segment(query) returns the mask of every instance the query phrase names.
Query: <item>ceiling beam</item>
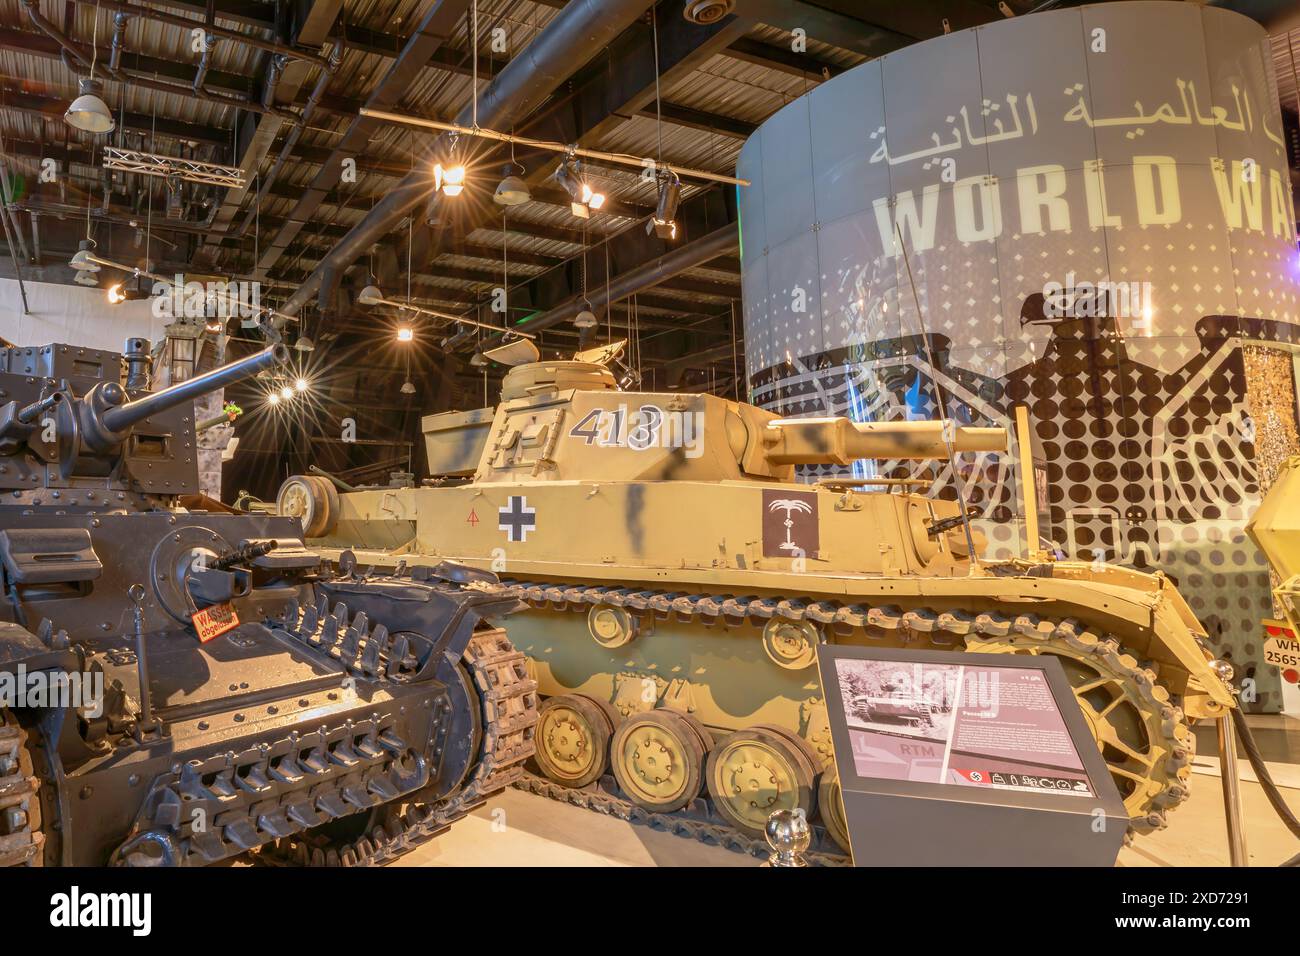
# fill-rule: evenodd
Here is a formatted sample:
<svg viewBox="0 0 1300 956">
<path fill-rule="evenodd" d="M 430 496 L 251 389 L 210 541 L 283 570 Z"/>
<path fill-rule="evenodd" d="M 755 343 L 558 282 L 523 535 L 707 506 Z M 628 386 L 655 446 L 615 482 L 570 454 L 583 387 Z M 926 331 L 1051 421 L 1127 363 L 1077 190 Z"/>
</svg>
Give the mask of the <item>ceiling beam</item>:
<svg viewBox="0 0 1300 956">
<path fill-rule="evenodd" d="M 391 110 L 398 104 L 435 52 L 446 44 L 470 5 L 470 0 L 434 0 L 414 31 L 384 75 L 366 96 L 365 107 L 377 110 Z M 256 265 L 254 275 L 259 278 L 267 274 L 305 225 L 310 222 L 331 191 L 341 182 L 344 159 L 356 157 L 364 152 L 372 135 L 382 125 L 380 120 L 357 114 L 336 141 L 331 154 L 320 166 L 312 182 L 301 194 L 286 223 L 271 237 Z"/>
<path fill-rule="evenodd" d="M 213 217 L 213 234 L 219 236 L 229 232 L 254 182 L 260 183 L 259 172 L 278 136 L 286 127 L 284 121 L 274 115 L 264 114 L 248 121 L 248 134 L 240 137 L 243 143 L 243 152 L 237 161 L 244 176 L 244 185 L 228 189 Z M 295 32 L 290 33 L 296 43 L 317 48 L 326 39 L 342 7 L 343 0 L 311 0 Z M 275 103 L 296 102 L 310 72 L 306 63 L 295 59 L 285 64 L 275 89 Z M 215 262 L 219 243 L 210 238 L 196 254 L 197 261 L 204 264 Z M 262 79 L 257 88 L 262 89 L 267 77 L 266 70 L 273 70 L 276 66 L 268 57 Z"/>
</svg>

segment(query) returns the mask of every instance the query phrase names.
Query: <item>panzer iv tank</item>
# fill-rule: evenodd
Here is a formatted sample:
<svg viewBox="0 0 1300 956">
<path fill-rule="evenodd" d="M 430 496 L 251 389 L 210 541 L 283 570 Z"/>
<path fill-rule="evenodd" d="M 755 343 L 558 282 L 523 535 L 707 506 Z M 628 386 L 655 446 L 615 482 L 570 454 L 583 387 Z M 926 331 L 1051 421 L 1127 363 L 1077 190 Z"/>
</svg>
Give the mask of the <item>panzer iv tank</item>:
<svg viewBox="0 0 1300 956">
<path fill-rule="evenodd" d="M 640 815 L 696 813 L 703 792 L 709 817 L 755 839 L 773 810 L 801 808 L 846 846 L 825 704 L 814 664 L 822 642 L 876 643 L 1006 654 L 1054 654 L 1061 660 L 1138 833 L 1164 826 L 1166 812 L 1185 798 L 1194 745 L 1188 721 L 1222 715 L 1234 699 L 1211 667 L 1203 629 L 1168 579 L 1117 567 L 1054 560 L 1039 551 L 1017 560 L 980 560 L 985 538 L 965 520 L 956 502 L 928 496 L 918 479 L 826 479 L 814 485 L 795 482 L 795 466 L 877 459 L 894 462 L 1007 450 L 1007 431 L 932 421 L 857 423 L 842 418 L 782 419 L 756 407 L 710 395 L 624 392 L 601 361 L 533 361 L 510 369 L 497 407 L 435 415 L 423 419 L 432 477 L 417 488 L 344 491 L 315 476 L 292 477 L 280 488 L 279 509 L 298 516 L 313 544 L 333 559 L 350 549 L 357 560 L 380 568 L 453 559 L 494 571 L 531 609 L 511 622 L 511 637 L 528 656 L 543 696 L 535 761 L 551 783 L 546 792 L 597 786 L 608 769 Z"/>
<path fill-rule="evenodd" d="M 129 339 L 125 355 L 62 345 L 0 349 L 0 555 L 4 594 L 0 617 L 0 865 L 187 865 L 213 863 L 272 843 L 312 862 L 381 861 L 437 830 L 513 780 L 531 753 L 537 698 L 522 657 L 493 622 L 519 604 L 492 588 L 492 574 L 451 565 L 365 578 L 326 572 L 319 555 L 304 547 L 299 522 L 274 516 L 179 509 L 178 498 L 199 492 L 193 398 L 286 361 L 281 344 L 157 392 L 146 391 L 148 342 Z"/>
</svg>

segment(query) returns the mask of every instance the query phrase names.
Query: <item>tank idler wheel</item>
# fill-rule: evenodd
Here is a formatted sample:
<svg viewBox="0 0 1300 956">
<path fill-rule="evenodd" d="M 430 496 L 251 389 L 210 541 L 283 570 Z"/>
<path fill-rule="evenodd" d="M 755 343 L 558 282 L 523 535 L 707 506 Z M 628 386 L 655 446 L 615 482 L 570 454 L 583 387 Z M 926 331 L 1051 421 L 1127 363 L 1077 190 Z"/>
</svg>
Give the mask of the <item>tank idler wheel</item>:
<svg viewBox="0 0 1300 956">
<path fill-rule="evenodd" d="M 843 808 L 841 787 L 837 767 L 832 763 L 822 772 L 818 787 L 818 805 L 821 820 L 832 840 L 846 853 L 851 851 L 845 812 Z"/>
<path fill-rule="evenodd" d="M 719 813 L 733 826 L 753 836 L 762 836 L 768 817 L 776 810 L 801 810 L 810 819 L 815 808 L 817 766 L 807 746 L 795 735 L 776 726 L 760 725 L 734 732 L 710 753 L 706 771 L 709 792 Z"/>
<path fill-rule="evenodd" d="M 764 626 L 762 637 L 764 651 L 772 662 L 785 669 L 800 670 L 815 664 L 817 656 L 816 650 L 820 637 L 817 627 L 811 621 L 796 621 L 774 618 Z"/>
<path fill-rule="evenodd" d="M 591 637 L 601 646 L 608 649 L 621 647 L 629 643 L 636 637 L 639 630 L 639 621 L 624 608 L 610 605 L 594 605 L 588 613 L 588 627 Z"/>
<path fill-rule="evenodd" d="M 682 714 L 669 710 L 652 710 L 633 715 L 622 724 L 615 733 L 610 752 L 612 769 L 620 787 L 635 804 L 651 812 L 668 813 L 685 807 L 699 794 L 703 783 L 704 760 L 711 738 L 698 722 Z"/>
<path fill-rule="evenodd" d="M 537 763 L 547 778 L 565 787 L 580 788 L 598 779 L 608 767 L 609 745 L 618 723 L 617 714 L 609 704 L 584 695 L 573 694 L 549 697 L 541 706 L 535 739 Z"/>
</svg>

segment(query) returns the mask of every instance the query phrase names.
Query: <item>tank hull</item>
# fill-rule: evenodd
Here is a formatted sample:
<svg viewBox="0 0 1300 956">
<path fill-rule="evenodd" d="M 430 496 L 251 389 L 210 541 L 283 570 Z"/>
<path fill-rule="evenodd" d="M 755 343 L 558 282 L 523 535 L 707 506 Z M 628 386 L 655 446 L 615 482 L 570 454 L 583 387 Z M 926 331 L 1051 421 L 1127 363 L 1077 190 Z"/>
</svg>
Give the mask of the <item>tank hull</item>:
<svg viewBox="0 0 1300 956">
<path fill-rule="evenodd" d="M 575 695 L 606 703 L 625 721 L 647 710 L 674 710 L 701 722 L 716 740 L 758 727 L 779 727 L 800 737 L 824 773 L 834 761 L 814 656 L 819 642 L 925 646 L 1008 653 L 1063 654 L 1079 681 L 1122 682 L 1126 745 L 1142 749 L 1144 766 L 1115 768 L 1138 831 L 1162 826 L 1164 810 L 1183 799 L 1192 743 L 1183 717 L 1217 717 L 1232 700 L 1208 674 L 1201 629 L 1175 590 L 1159 576 L 1076 563 L 984 562 L 974 569 L 940 544 L 918 550 L 912 522 L 952 506 L 911 494 L 861 494 L 786 483 L 553 481 L 365 491 L 341 495 L 336 533 L 314 545 L 335 559 L 349 546 L 360 565 L 391 567 L 453 559 L 495 571 L 530 608 L 512 619 L 511 638 L 530 659 L 541 695 L 568 700 Z M 793 554 L 780 546 L 807 530 L 766 520 L 772 501 L 805 500 L 820 519 L 817 538 Z M 1136 772 L 1148 779 L 1135 785 L 1123 774 Z"/>
</svg>

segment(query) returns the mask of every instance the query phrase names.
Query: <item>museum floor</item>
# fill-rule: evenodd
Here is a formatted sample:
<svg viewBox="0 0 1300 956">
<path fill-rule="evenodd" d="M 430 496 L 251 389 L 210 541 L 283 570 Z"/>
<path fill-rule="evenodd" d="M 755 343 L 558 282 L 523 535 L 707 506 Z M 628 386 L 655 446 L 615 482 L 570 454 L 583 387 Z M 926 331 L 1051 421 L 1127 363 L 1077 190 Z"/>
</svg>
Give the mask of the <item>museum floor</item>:
<svg viewBox="0 0 1300 956">
<path fill-rule="evenodd" d="M 393 865 L 405 866 L 758 866 L 760 861 L 726 849 L 715 847 L 511 789 L 431 843 L 419 848 Z M 1226 866 L 1228 861 L 1214 727 L 1200 727 L 1190 800 L 1170 816 L 1170 827 L 1122 851 L 1119 865 L 1131 867 L 1193 866 Z M 1241 793 L 1246 821 L 1246 843 L 1253 866 L 1274 866 L 1300 851 L 1297 843 L 1271 809 L 1243 756 Z M 1300 719 L 1276 716 L 1252 716 L 1249 721 L 1271 773 L 1293 808 L 1300 813 Z"/>
</svg>

